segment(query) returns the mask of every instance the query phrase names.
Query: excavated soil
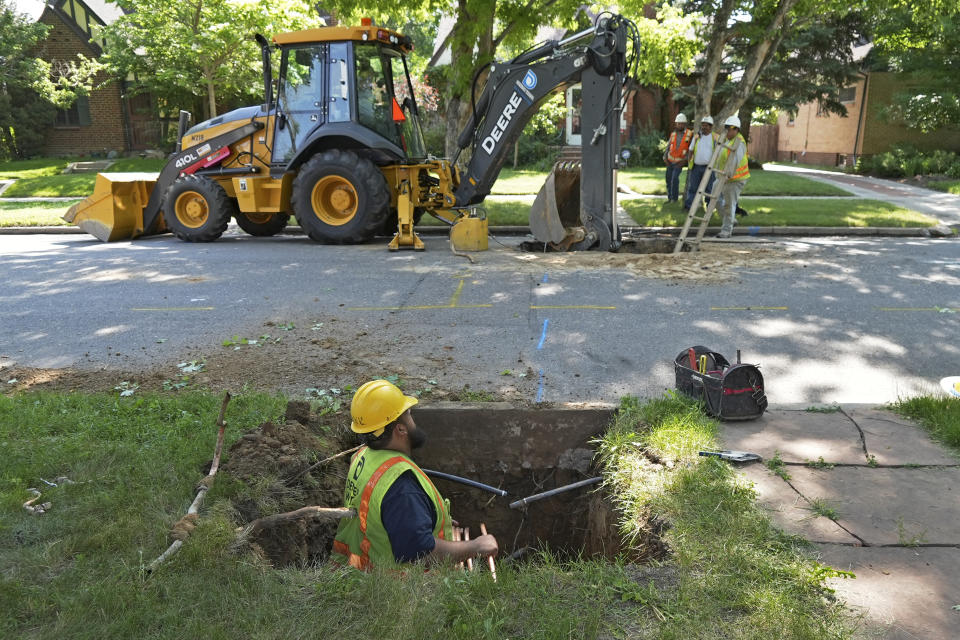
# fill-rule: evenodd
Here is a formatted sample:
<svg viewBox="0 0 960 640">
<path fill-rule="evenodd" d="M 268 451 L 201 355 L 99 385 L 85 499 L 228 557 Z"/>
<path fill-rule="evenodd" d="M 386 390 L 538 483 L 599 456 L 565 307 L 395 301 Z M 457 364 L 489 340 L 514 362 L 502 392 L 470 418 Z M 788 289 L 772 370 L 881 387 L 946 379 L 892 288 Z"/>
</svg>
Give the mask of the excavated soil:
<svg viewBox="0 0 960 640">
<path fill-rule="evenodd" d="M 343 426 L 343 416 L 335 414 L 319 415 L 311 411 L 310 404 L 305 402 L 289 402 L 283 424 L 267 422 L 244 434 L 227 451 L 222 471 L 245 486 L 234 500 L 239 525 L 244 526 L 259 518 L 308 506 L 341 507 L 345 478 L 350 457 L 344 456 L 326 463 L 308 473 L 304 473 L 314 462 L 330 457 L 352 446 Z M 337 526 L 337 521 L 305 517 L 262 528 L 249 529 L 241 538 L 241 545 L 275 566 L 303 566 L 323 561 L 328 557 Z"/>
</svg>

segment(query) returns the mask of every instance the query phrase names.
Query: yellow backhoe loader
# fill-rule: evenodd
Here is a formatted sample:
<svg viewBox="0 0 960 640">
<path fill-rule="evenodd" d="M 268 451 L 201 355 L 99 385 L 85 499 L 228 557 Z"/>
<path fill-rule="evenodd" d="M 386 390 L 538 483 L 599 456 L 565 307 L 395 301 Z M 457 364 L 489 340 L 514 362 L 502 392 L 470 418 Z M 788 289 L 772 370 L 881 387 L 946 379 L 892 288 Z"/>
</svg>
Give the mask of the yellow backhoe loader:
<svg viewBox="0 0 960 640">
<path fill-rule="evenodd" d="M 405 55 L 413 49 L 409 38 L 366 21 L 360 27 L 328 27 L 275 35 L 271 42 L 257 34 L 263 57 L 265 101 L 262 105 L 241 108 L 187 128 L 191 114 L 181 111 L 177 147 L 160 174 L 98 174 L 94 194 L 68 211 L 64 218 L 105 242 L 169 232 L 188 242 L 209 242 L 221 237 L 232 217 L 249 235 L 270 236 L 282 231 L 293 214 L 304 232 L 314 241 L 340 244 L 364 242 L 379 234 L 394 236 L 388 248 L 424 248 L 413 227 L 426 212 L 452 225 L 451 238 L 458 250 L 485 250 L 488 224 L 478 209 L 502 168 L 510 147 L 539 106 L 552 94 L 579 82 L 583 85 L 582 125 L 584 133 L 582 166 L 565 165 L 552 173 L 531 212 L 531 229 L 538 240 L 562 249 L 614 249 L 620 244 L 616 221 L 616 171 L 620 161 L 620 116 L 629 76 L 629 47 L 635 60 L 638 44 L 634 24 L 621 16 L 603 14 L 594 27 L 560 41 L 548 41 L 507 62 L 493 64 L 482 93 L 473 97 L 474 112 L 459 138 L 454 160 L 433 158 L 425 147 Z M 473 155 L 462 172 L 456 166 L 461 150 L 473 144 Z M 276 84 L 273 78 L 270 53 L 278 48 L 280 64 Z"/>
</svg>

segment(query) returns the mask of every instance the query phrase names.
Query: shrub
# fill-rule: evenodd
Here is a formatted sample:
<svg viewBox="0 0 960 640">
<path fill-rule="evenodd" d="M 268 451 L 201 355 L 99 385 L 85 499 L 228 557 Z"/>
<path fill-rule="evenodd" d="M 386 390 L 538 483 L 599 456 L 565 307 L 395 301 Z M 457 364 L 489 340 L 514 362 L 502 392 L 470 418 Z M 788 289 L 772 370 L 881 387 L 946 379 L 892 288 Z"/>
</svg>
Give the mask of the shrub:
<svg viewBox="0 0 960 640">
<path fill-rule="evenodd" d="M 667 142 L 658 130 L 642 130 L 622 146 L 630 152 L 631 156 L 626 165 L 633 167 L 640 167 L 661 166 L 663 162 L 663 154 L 666 149 Z"/>
<path fill-rule="evenodd" d="M 933 175 L 944 174 L 954 177 L 960 177 L 960 155 L 954 152 L 943 150 L 936 150 L 929 152 L 921 152 L 912 145 L 905 144 L 901 145 L 893 145 L 889 151 L 858 159 L 856 172 L 881 177 L 910 177 L 918 175 Z"/>
</svg>

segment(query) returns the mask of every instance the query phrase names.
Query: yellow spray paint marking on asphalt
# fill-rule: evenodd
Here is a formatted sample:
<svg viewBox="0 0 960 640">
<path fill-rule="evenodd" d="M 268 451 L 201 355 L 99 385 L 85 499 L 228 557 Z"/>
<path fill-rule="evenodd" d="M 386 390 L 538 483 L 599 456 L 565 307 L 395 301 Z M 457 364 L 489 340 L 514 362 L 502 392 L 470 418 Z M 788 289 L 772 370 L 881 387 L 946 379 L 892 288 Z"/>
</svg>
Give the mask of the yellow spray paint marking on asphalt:
<svg viewBox="0 0 960 640">
<path fill-rule="evenodd" d="M 214 310 L 216 307 L 168 307 L 166 308 L 132 308 L 131 311 L 158 311 L 201 311 Z"/>
<path fill-rule="evenodd" d="M 481 304 L 463 305 L 459 304 L 459 299 L 465 284 L 465 276 L 458 276 L 459 281 L 455 291 L 452 296 L 449 303 L 445 305 L 430 305 L 379 307 L 358 307 L 348 308 L 348 310 L 357 311 L 416 310 L 466 309 L 475 308 L 489 308 L 493 306 L 492 304 Z"/>
<path fill-rule="evenodd" d="M 768 310 L 775 311 L 788 310 L 789 308 L 785 306 L 780 307 L 760 306 L 748 306 L 744 307 L 710 307 L 710 310 L 715 311 L 727 310 L 734 311 L 759 310 Z"/>
</svg>

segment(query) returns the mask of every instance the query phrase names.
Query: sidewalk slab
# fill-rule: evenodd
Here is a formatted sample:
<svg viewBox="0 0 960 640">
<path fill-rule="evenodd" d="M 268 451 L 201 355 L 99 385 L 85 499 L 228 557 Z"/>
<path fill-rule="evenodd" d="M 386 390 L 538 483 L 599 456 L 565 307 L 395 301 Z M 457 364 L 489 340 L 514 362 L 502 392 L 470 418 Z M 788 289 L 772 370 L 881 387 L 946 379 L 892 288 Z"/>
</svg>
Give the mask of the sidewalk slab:
<svg viewBox="0 0 960 640">
<path fill-rule="evenodd" d="M 863 407 L 852 408 L 844 407 L 845 412 L 863 432 L 868 456 L 873 455 L 880 465 L 903 465 L 908 464 L 931 465 L 959 465 L 960 460 L 931 439 L 927 433 L 920 427 L 890 411 L 880 409 Z"/>
<path fill-rule="evenodd" d="M 953 606 L 960 604 L 960 548 L 859 548 L 834 545 L 817 545 L 820 562 L 838 569 L 856 573 L 856 579 L 831 578 L 826 582 L 846 604 L 864 616 L 864 628 L 857 637 L 897 640 L 955 640 L 960 634 L 960 611 L 952 610 Z"/>
<path fill-rule="evenodd" d="M 759 419 L 749 421 L 725 423 L 723 427 L 723 440 L 727 449 L 748 451 L 760 454 L 766 460 L 773 458 L 778 451 L 784 463 L 804 463 L 822 458 L 829 463 L 865 464 L 867 460 L 863 450 L 859 432 L 853 422 L 840 412 L 827 413 L 798 410 L 770 409 Z"/>
<path fill-rule="evenodd" d="M 757 503 L 768 511 L 774 525 L 789 534 L 800 536 L 812 542 L 850 544 L 858 544 L 858 540 L 829 518 L 818 516 L 811 511 L 807 502 L 788 483 L 761 464 L 750 464 L 739 469 L 740 473 L 754 484 L 754 488 L 757 493 Z M 792 468 L 786 470 L 791 473 Z"/>
<path fill-rule="evenodd" d="M 791 485 L 808 500 L 823 499 L 837 512 L 837 523 L 869 545 L 926 544 L 960 545 L 960 468 L 929 468 L 923 469 L 901 468 L 838 467 L 822 470 L 799 466 L 788 467 Z"/>
</svg>

